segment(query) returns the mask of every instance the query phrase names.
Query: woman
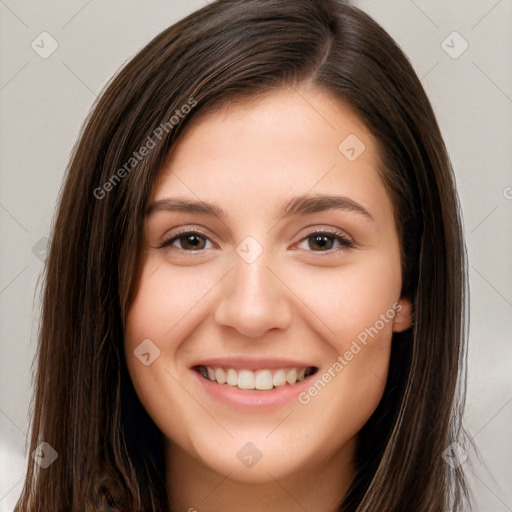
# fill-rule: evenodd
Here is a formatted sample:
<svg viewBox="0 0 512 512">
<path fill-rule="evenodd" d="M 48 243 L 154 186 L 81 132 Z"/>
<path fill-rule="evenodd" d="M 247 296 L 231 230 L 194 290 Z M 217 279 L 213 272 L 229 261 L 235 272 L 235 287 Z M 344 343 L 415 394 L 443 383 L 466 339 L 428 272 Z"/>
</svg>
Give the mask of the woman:
<svg viewBox="0 0 512 512">
<path fill-rule="evenodd" d="M 460 440 L 465 374 L 465 254 L 452 169 L 432 108 L 408 60 L 386 32 L 360 10 L 334 0 L 220 0 L 200 10 L 160 34 L 124 67 L 97 102 L 75 150 L 61 197 L 47 266 L 30 462 L 24 491 L 16 510 L 89 510 L 108 506 L 116 510 L 212 510 L 419 511 L 467 510 L 468 490 L 459 464 L 446 464 L 445 450 Z M 51 447 L 58 456 L 49 464 L 38 464 L 39 450 Z"/>
</svg>

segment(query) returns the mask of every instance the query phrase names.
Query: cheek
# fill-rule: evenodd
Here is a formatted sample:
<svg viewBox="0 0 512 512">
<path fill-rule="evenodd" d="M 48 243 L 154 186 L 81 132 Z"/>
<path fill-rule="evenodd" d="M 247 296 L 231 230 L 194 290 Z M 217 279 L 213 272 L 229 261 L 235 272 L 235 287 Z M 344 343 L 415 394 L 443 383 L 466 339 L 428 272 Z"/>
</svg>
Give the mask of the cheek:
<svg viewBox="0 0 512 512">
<path fill-rule="evenodd" d="M 317 375 L 311 386 L 301 397 L 301 403 L 315 411 L 330 410 L 335 424 L 340 421 L 344 421 L 345 433 L 351 432 L 354 436 L 366 422 L 377 407 L 385 388 L 388 370 L 393 330 L 393 321 L 398 311 L 401 286 L 400 260 L 390 251 L 333 270 L 330 274 L 324 268 L 308 272 L 307 279 L 295 280 L 299 288 L 296 292 L 316 314 L 323 325 L 324 339 L 330 347 L 330 359 Z"/>
<path fill-rule="evenodd" d="M 365 333 L 372 332 L 371 339 L 390 339 L 401 288 L 401 274 L 399 257 L 394 258 L 393 253 L 397 251 L 384 251 L 336 268 L 311 268 L 306 272 L 300 273 L 300 269 L 291 270 L 298 275 L 289 274 L 287 282 L 295 282 L 295 292 L 315 314 L 324 326 L 322 330 L 331 346 L 340 354 L 347 349 L 351 341 L 359 338 L 364 341 Z M 376 345 L 375 350 L 380 351 Z"/>
<path fill-rule="evenodd" d="M 198 266 L 183 267 L 173 271 L 165 263 L 149 260 L 145 263 L 136 297 L 128 312 L 126 344 L 131 346 L 146 338 L 150 338 L 167 349 L 172 349 L 172 339 L 180 339 L 172 333 L 178 331 L 194 317 L 195 309 L 201 300 L 215 284 L 215 279 L 211 272 Z"/>
<path fill-rule="evenodd" d="M 168 428 L 180 430 L 178 424 L 167 417 L 168 411 L 174 408 L 179 411 L 181 405 L 189 402 L 189 398 L 173 380 L 174 375 L 178 380 L 186 369 L 181 359 L 186 354 L 185 350 L 179 350 L 180 343 L 189 336 L 201 321 L 204 311 L 200 306 L 201 302 L 219 279 L 211 270 L 201 269 L 201 266 L 182 267 L 176 270 L 162 262 L 155 261 L 150 258 L 144 262 L 138 289 L 128 312 L 124 344 L 126 362 L 128 371 L 139 400 L 161 430 Z M 147 356 L 140 358 L 141 354 L 149 353 L 149 365 Z"/>
</svg>

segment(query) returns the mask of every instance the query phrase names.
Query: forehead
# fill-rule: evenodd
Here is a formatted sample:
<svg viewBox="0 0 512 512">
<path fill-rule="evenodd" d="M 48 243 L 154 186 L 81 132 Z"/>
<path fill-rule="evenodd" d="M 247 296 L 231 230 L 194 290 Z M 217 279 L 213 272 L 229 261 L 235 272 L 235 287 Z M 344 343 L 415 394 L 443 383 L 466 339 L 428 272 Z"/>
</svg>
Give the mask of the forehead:
<svg viewBox="0 0 512 512">
<path fill-rule="evenodd" d="M 261 211 L 273 205 L 277 210 L 287 197 L 318 193 L 341 193 L 374 209 L 380 203 L 384 208 L 390 204 L 378 170 L 379 159 L 374 139 L 362 121 L 350 106 L 322 91 L 306 86 L 274 92 L 203 115 L 195 119 L 169 154 L 160 174 L 152 200 L 157 201 L 172 195 L 211 201 L 223 202 L 226 208 L 235 207 L 239 210 Z"/>
</svg>

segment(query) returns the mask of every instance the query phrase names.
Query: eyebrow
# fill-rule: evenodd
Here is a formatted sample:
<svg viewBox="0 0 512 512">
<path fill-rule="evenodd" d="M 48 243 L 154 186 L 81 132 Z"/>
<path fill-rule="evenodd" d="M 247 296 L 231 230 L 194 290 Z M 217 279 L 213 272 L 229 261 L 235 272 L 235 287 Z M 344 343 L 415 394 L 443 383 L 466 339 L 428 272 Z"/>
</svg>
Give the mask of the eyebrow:
<svg viewBox="0 0 512 512">
<path fill-rule="evenodd" d="M 359 214 L 370 220 L 374 220 L 371 214 L 362 205 L 347 197 L 343 196 L 320 194 L 301 196 L 293 197 L 281 206 L 279 210 L 279 216 L 283 219 L 295 216 L 310 214 L 334 209 L 346 211 Z M 195 200 L 179 198 L 167 198 L 155 202 L 148 206 L 145 213 L 148 216 L 157 211 L 173 211 L 206 214 L 217 218 L 223 221 L 228 217 L 227 211 L 218 205 L 200 200 Z"/>
</svg>

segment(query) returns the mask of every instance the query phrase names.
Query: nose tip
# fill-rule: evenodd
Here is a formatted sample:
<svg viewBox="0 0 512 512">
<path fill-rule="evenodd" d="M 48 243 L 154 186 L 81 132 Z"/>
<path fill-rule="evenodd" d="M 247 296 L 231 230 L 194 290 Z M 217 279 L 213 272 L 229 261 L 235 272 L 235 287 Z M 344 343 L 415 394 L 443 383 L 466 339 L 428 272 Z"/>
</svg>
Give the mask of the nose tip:
<svg viewBox="0 0 512 512">
<path fill-rule="evenodd" d="M 292 313 L 285 287 L 268 266 L 264 258 L 260 258 L 250 264 L 239 258 L 222 288 L 220 300 L 215 313 L 215 320 L 220 325 L 233 328 L 246 337 L 256 338 L 264 336 L 266 332 L 276 329 L 286 329 L 290 324 L 292 317 Z"/>
</svg>

